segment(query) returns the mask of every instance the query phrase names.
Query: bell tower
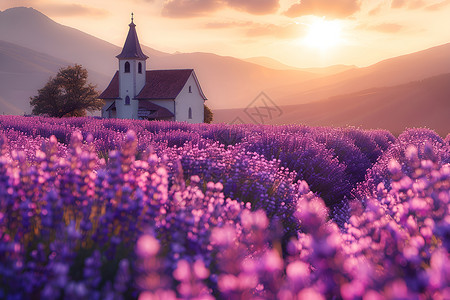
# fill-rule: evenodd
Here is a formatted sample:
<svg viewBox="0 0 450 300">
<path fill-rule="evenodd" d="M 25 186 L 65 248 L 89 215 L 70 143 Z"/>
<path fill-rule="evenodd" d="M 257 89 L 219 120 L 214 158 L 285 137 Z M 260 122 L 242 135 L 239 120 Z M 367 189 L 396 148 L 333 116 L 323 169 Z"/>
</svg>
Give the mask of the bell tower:
<svg viewBox="0 0 450 300">
<path fill-rule="evenodd" d="M 137 96 L 144 86 L 146 82 L 146 61 L 148 57 L 143 52 L 140 46 L 134 23 L 134 16 L 132 12 L 131 17 L 131 22 L 129 25 L 129 30 L 122 52 L 116 56 L 119 61 L 119 97 L 121 98 L 116 100 L 117 117 L 124 119 L 138 119 L 138 109 L 139 105 L 138 101 L 133 99 Z"/>
</svg>

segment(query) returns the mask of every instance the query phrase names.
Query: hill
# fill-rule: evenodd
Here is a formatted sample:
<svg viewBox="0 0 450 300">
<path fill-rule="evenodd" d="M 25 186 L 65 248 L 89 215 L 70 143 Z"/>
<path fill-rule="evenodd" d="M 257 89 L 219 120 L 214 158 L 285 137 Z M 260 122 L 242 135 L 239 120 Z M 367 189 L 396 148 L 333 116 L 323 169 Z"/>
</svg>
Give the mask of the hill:
<svg viewBox="0 0 450 300">
<path fill-rule="evenodd" d="M 194 68 L 209 100 L 208 105 L 214 108 L 240 107 L 252 101 L 255 96 L 263 89 L 276 87 L 285 84 L 291 84 L 319 77 L 320 75 L 300 70 L 275 70 L 234 58 L 205 53 L 182 53 L 170 54 L 162 52 L 143 46 L 143 50 L 151 59 L 148 68 L 153 69 L 180 68 Z M 24 47 L 73 63 L 79 63 L 89 69 L 94 70 L 111 78 L 117 68 L 117 61 L 115 57 L 120 52 L 121 48 L 75 29 L 57 23 L 33 8 L 17 7 L 0 12 L 0 39 Z M 102 90 L 108 82 L 97 82 Z"/>
<path fill-rule="evenodd" d="M 279 70 L 300 70 L 316 74 L 327 75 L 331 75 L 343 72 L 348 70 L 357 68 L 356 66 L 350 65 L 335 65 L 326 67 L 312 68 L 298 68 L 284 64 L 274 59 L 267 57 L 253 57 L 245 59 L 245 61 L 253 63 L 269 68 Z"/>
<path fill-rule="evenodd" d="M 243 60 L 248 62 L 253 63 L 269 68 L 279 70 L 298 70 L 300 69 L 286 64 L 284 64 L 277 60 L 268 57 L 264 57 L 260 56 L 262 57 L 253 57 L 245 59 Z"/>
<path fill-rule="evenodd" d="M 180 68 L 194 68 L 204 91 L 208 98 L 207 105 L 215 109 L 247 106 L 263 89 L 274 88 L 287 83 L 293 84 L 310 80 L 312 78 L 318 78 L 320 75 L 299 70 L 275 70 L 251 63 L 247 62 L 231 57 L 221 56 L 209 53 L 179 53 L 168 56 L 162 57 L 152 60 L 151 65 L 151 69 Z"/>
<path fill-rule="evenodd" d="M 269 124 L 303 124 L 313 126 L 344 126 L 348 125 L 357 126 L 367 129 L 381 128 L 390 130 L 393 134 L 402 132 L 405 128 L 416 127 L 427 127 L 435 130 L 444 138 L 450 131 L 450 74 L 445 74 L 396 86 L 369 89 L 355 93 L 333 97 L 319 101 L 299 105 L 281 106 L 282 115 L 271 120 L 265 119 Z M 243 122 L 251 122 L 250 118 L 241 110 L 220 110 L 215 112 L 215 122 L 233 122 L 237 115 Z"/>
<path fill-rule="evenodd" d="M 19 114 L 30 113 L 29 101 L 29 97 L 37 94 L 37 90 L 45 85 L 50 76 L 54 76 L 59 69 L 72 63 L 66 61 L 10 43 L 0 40 L 0 114 Z M 108 78 L 106 76 L 89 69 L 89 80 L 93 82 L 107 82 Z"/>
<path fill-rule="evenodd" d="M 316 79 L 296 85 L 285 85 L 268 91 L 276 100 L 277 104 L 282 105 L 289 105 L 323 100 L 322 99 L 339 95 L 357 92 L 363 90 L 376 87 L 393 86 L 419 80 L 449 72 L 450 68 L 450 43 L 417 52 L 388 59 L 367 67 L 363 68 L 352 69 L 341 73 Z"/>
</svg>

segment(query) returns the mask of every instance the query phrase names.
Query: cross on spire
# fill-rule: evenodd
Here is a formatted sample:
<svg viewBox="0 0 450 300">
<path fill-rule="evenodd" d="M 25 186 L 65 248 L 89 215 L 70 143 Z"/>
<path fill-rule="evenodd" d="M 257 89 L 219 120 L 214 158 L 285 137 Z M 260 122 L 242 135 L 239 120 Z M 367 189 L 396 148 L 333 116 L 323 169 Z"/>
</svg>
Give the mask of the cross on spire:
<svg viewBox="0 0 450 300">
<path fill-rule="evenodd" d="M 131 22 L 133 23 L 134 18 L 134 14 L 132 11 L 131 16 Z"/>
</svg>

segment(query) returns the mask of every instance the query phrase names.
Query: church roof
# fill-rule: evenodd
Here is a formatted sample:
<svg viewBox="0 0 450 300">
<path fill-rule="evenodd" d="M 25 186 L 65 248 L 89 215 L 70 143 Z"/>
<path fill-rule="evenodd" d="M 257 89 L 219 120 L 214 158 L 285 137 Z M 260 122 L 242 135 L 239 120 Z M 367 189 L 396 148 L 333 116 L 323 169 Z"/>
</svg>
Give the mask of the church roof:
<svg viewBox="0 0 450 300">
<path fill-rule="evenodd" d="M 135 29 L 136 25 L 132 21 L 129 25 L 130 28 L 123 48 L 121 53 L 115 57 L 119 59 L 137 59 L 146 60 L 148 57 L 143 52 L 140 46 L 137 34 Z"/>
<path fill-rule="evenodd" d="M 154 70 L 146 71 L 146 81 L 145 85 L 138 95 L 133 99 L 142 100 L 151 100 L 174 99 L 177 97 L 182 90 L 190 76 L 193 74 L 203 99 L 207 100 L 203 93 L 196 77 L 193 69 L 175 69 L 173 70 Z M 119 98 L 119 73 L 117 71 L 108 86 L 99 97 L 101 99 L 115 99 Z"/>
<path fill-rule="evenodd" d="M 147 71 L 146 76 L 146 83 L 144 87 L 136 97 L 138 99 L 175 99 L 182 90 L 193 71 L 192 69 L 178 69 L 174 70 L 157 70 Z"/>
<path fill-rule="evenodd" d="M 166 108 L 160 106 L 149 101 L 146 101 L 142 100 L 144 101 L 139 101 L 139 105 L 138 114 L 139 117 L 144 117 L 156 119 L 162 119 L 174 117 L 174 114 L 171 112 Z"/>
<path fill-rule="evenodd" d="M 98 98 L 107 100 L 108 99 L 115 99 L 119 98 L 119 73 L 117 70 L 116 72 L 108 86 L 99 96 Z"/>
<path fill-rule="evenodd" d="M 174 117 L 174 114 L 167 109 L 151 102 L 149 101 L 139 101 L 138 114 L 139 117 L 143 117 L 157 119 L 163 119 L 170 118 Z M 116 106 L 115 101 L 105 110 L 107 111 L 116 110 Z"/>
</svg>

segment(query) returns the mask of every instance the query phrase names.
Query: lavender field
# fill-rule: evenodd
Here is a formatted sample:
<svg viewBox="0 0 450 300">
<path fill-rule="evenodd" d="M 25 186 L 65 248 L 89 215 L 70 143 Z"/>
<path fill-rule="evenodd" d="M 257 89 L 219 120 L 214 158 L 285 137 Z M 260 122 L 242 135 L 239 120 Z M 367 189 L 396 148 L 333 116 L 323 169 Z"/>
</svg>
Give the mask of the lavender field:
<svg viewBox="0 0 450 300">
<path fill-rule="evenodd" d="M 80 118 L 56 119 L 37 117 L 0 116 L 0 299 L 350 299 L 450 299 L 450 135 L 444 138 L 427 129 L 409 129 L 396 138 L 389 131 L 349 128 L 317 128 L 301 126 L 217 125 Z"/>
</svg>

